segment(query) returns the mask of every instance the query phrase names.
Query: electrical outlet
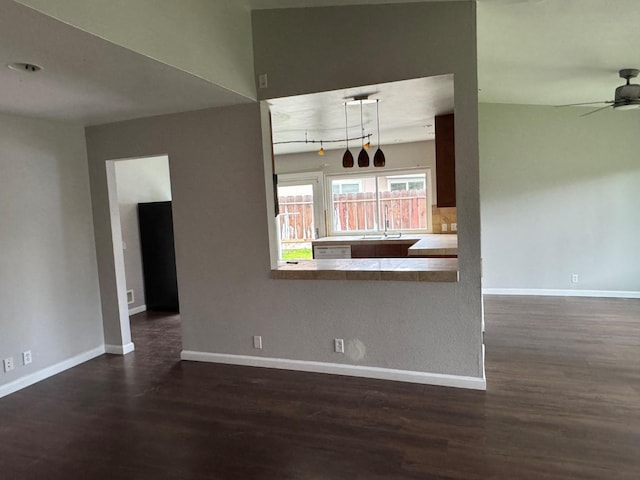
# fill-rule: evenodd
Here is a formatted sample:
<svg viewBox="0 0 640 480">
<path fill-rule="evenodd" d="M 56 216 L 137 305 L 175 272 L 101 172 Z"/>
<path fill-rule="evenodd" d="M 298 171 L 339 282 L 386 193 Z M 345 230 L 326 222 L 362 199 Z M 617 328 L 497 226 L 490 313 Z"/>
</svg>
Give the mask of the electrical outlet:
<svg viewBox="0 0 640 480">
<path fill-rule="evenodd" d="M 334 349 L 336 353 L 344 353 L 344 341 L 345 340 L 336 338 L 335 340 L 334 338 Z"/>
<path fill-rule="evenodd" d="M 441 225 L 441 231 L 443 232 L 447 232 L 448 230 L 448 224 L 444 223 L 442 224 Z"/>
<path fill-rule="evenodd" d="M 268 88 L 268 79 L 267 74 L 260 74 L 259 77 L 259 88 L 262 89 Z"/>
<path fill-rule="evenodd" d="M 579 283 L 579 275 L 577 274 L 572 274 L 571 278 L 571 282 L 574 283 Z"/>
<path fill-rule="evenodd" d="M 14 361 L 12 357 L 7 357 L 9 358 L 4 359 L 3 364 L 4 362 L 4 371 L 7 372 L 8 372 L 14 369 Z"/>
<path fill-rule="evenodd" d="M 452 223 L 451 226 L 451 230 L 452 232 L 456 232 L 457 230 L 457 223 Z"/>
<path fill-rule="evenodd" d="M 261 349 L 263 348 L 262 343 L 262 337 L 260 336 L 253 336 L 253 345 L 255 349 Z"/>
<path fill-rule="evenodd" d="M 23 365 L 27 365 L 32 363 L 32 354 L 30 350 L 26 351 L 25 350 L 22 354 L 23 360 Z"/>
</svg>

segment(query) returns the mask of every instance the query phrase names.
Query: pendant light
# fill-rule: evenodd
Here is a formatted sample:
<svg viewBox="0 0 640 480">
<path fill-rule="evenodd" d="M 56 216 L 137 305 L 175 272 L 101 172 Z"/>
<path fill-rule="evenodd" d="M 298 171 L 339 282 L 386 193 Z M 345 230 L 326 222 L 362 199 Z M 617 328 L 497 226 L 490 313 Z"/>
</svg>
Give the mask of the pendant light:
<svg viewBox="0 0 640 480">
<path fill-rule="evenodd" d="M 368 167 L 370 162 L 369 160 L 369 156 L 364 146 L 364 137 L 363 114 L 363 104 L 361 98 L 360 102 L 361 118 L 361 128 L 362 144 L 362 148 L 358 156 L 358 166 L 362 168 L 363 167 Z"/>
<path fill-rule="evenodd" d="M 374 167 L 384 167 L 386 162 L 384 154 L 380 148 L 380 133 L 379 110 L 379 99 L 377 99 L 376 102 L 377 129 L 378 134 L 377 139 L 378 147 L 374 155 L 374 159 L 373 161 Z"/>
<path fill-rule="evenodd" d="M 323 142 L 321 139 L 320 144 L 321 142 L 321 146 L 317 153 L 318 153 L 319 156 L 324 156 L 325 154 L 325 152 L 323 146 Z"/>
<path fill-rule="evenodd" d="M 345 112 L 345 134 L 347 149 L 343 155 L 342 164 L 343 168 L 352 168 L 354 165 L 354 158 L 352 154 L 349 149 L 348 123 L 347 114 L 347 105 L 345 102 L 344 106 Z"/>
</svg>

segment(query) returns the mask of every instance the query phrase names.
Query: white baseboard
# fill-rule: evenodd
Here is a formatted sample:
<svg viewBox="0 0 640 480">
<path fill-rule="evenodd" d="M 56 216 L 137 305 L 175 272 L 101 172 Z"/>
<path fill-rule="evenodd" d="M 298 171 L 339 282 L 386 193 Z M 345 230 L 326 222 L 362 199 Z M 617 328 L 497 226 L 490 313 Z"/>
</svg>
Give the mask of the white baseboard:
<svg viewBox="0 0 640 480">
<path fill-rule="evenodd" d="M 135 345 L 131 342 L 124 345 L 115 345 L 105 344 L 105 353 L 110 354 L 121 355 L 125 355 L 135 350 Z"/>
<path fill-rule="evenodd" d="M 82 353 L 58 363 L 17 379 L 7 384 L 0 386 L 0 398 L 32 385 L 87 361 L 92 359 L 105 353 L 105 347 L 101 346 Z"/>
<path fill-rule="evenodd" d="M 145 311 L 147 310 L 146 304 L 145 306 L 144 304 L 137 307 L 134 307 L 128 310 L 128 312 L 129 316 L 144 312 Z"/>
<path fill-rule="evenodd" d="M 535 296 L 556 296 L 579 297 L 623 298 L 631 298 L 635 299 L 640 298 L 640 291 L 620 291 L 598 290 L 557 289 L 528 289 L 506 288 L 483 288 L 481 293 L 491 295 L 512 295 Z"/>
<path fill-rule="evenodd" d="M 260 367 L 350 376 L 398 381 L 423 384 L 481 390 L 486 390 L 486 383 L 485 378 L 450 375 L 413 371 L 400 370 L 376 367 L 297 360 L 240 355 L 212 353 L 184 350 L 180 353 L 183 360 Z"/>
</svg>

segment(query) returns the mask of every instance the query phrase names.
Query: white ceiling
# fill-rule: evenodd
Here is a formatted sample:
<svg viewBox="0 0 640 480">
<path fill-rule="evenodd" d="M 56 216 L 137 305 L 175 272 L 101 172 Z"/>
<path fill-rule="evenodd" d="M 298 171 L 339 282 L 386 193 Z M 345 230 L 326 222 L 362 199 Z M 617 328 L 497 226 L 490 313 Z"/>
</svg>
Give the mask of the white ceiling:
<svg viewBox="0 0 640 480">
<path fill-rule="evenodd" d="M 306 139 L 320 141 L 345 139 L 345 102 L 357 95 L 368 94 L 370 99 L 378 100 L 382 144 L 401 143 L 432 139 L 434 135 L 433 123 L 436 115 L 453 112 L 454 98 L 453 75 L 408 80 L 369 86 L 269 100 L 273 126 L 274 153 L 279 154 L 318 150 L 321 145 L 317 143 L 296 143 L 280 144 L 279 142 L 301 141 Z M 365 134 L 372 134 L 371 143 L 376 145 L 378 141 L 376 103 L 362 105 L 362 125 L 360 105 L 347 105 L 347 113 L 349 138 L 361 137 L 363 128 Z M 322 143 L 325 150 L 346 148 L 346 142 Z M 350 146 L 360 145 L 360 141 L 352 141 Z"/>
<path fill-rule="evenodd" d="M 194 76 L 98 38 L 9 0 L 0 0 L 0 111 L 4 112 L 51 119 L 75 121 L 87 125 L 117 121 L 133 118 L 233 104 L 249 100 Z M 11 71 L 6 65 L 12 62 L 25 62 L 39 64 L 44 70 L 33 74 Z"/>
<path fill-rule="evenodd" d="M 248 100 L 194 76 L 114 45 L 8 0 L 0 0 L 0 111 L 94 124 L 165 113 L 238 103 Z M 619 68 L 640 68 L 640 0 L 478 0 L 478 50 L 480 102 L 553 105 L 612 99 L 615 88 L 623 82 L 616 76 Z M 249 9 L 379 3 L 403 3 L 407 0 L 244 0 Z M 44 71 L 31 75 L 19 74 L 3 67 L 12 61 L 26 61 L 43 65 Z M 392 102 L 384 99 L 380 104 L 382 125 L 399 124 L 391 111 L 384 112 Z M 318 130 L 324 125 L 336 129 L 332 114 L 319 111 L 316 116 Z M 304 104 L 288 109 L 306 112 L 301 124 L 309 132 L 315 127 Z M 425 108 L 422 118 L 413 117 L 412 125 L 429 124 L 434 113 Z M 383 141 L 400 139 L 398 131 L 382 135 Z M 291 130 L 291 118 L 282 130 Z M 414 133 L 407 133 L 407 138 L 415 138 Z M 410 92 L 413 98 L 422 92 Z"/>
<path fill-rule="evenodd" d="M 479 96 L 481 102 L 552 105 L 609 100 L 613 100 L 615 88 L 625 82 L 618 77 L 618 70 L 625 68 L 640 68 L 640 0 L 477 0 L 478 34 Z"/>
</svg>

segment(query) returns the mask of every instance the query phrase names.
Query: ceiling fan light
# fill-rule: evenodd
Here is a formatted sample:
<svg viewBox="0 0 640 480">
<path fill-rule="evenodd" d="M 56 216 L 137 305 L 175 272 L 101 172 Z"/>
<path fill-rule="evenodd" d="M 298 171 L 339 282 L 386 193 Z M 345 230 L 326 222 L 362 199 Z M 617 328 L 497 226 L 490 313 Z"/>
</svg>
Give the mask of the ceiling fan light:
<svg viewBox="0 0 640 480">
<path fill-rule="evenodd" d="M 617 110 L 629 110 L 636 109 L 640 108 L 640 100 L 630 100 L 620 104 L 614 105 L 614 109 Z"/>
<path fill-rule="evenodd" d="M 364 167 L 368 167 L 370 163 L 369 156 L 365 148 L 362 148 L 358 156 L 358 166 L 362 168 Z"/>
<path fill-rule="evenodd" d="M 373 162 L 374 167 L 384 167 L 386 162 L 385 156 L 383 152 L 379 147 L 375 152 Z"/>
<path fill-rule="evenodd" d="M 342 164 L 343 168 L 352 168 L 354 165 L 354 158 L 352 154 L 348 148 L 343 155 Z"/>
</svg>

